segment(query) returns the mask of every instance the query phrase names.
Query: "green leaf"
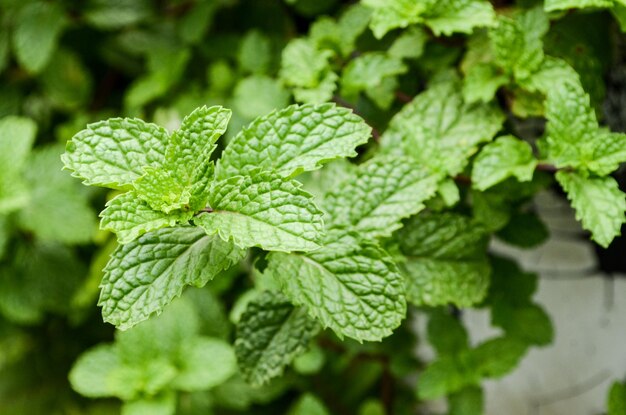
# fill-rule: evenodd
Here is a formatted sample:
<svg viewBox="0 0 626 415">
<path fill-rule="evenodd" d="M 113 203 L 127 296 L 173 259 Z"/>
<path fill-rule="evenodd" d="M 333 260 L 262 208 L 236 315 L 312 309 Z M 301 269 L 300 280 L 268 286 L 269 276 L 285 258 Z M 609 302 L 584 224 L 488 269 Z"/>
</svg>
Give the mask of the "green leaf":
<svg viewBox="0 0 626 415">
<path fill-rule="evenodd" d="M 269 38 L 257 30 L 250 30 L 243 38 L 240 45 L 238 53 L 238 59 L 240 67 L 246 72 L 252 73 L 263 74 L 267 72 L 270 65 L 270 58 L 272 58 L 271 44 Z"/>
<path fill-rule="evenodd" d="M 164 163 L 166 146 L 169 140 L 169 134 L 165 129 L 154 124 L 150 124 L 138 119 L 120 118 L 114 118 L 92 124 L 74 136 L 67 144 L 65 153 L 62 158 L 66 168 L 72 171 L 73 176 L 83 179 L 83 184 L 108 187 L 116 189 L 129 189 L 133 181 L 145 174 L 142 167 L 149 166 L 159 167 Z"/>
<path fill-rule="evenodd" d="M 620 415 L 626 413 L 626 387 L 623 383 L 615 382 L 611 387 L 608 396 L 608 415 Z"/>
<path fill-rule="evenodd" d="M 501 86 L 506 85 L 508 81 L 507 77 L 503 74 L 493 65 L 489 63 L 479 63 L 470 67 L 467 71 L 463 86 L 463 95 L 464 99 L 467 103 L 482 102 L 490 102 L 495 96 L 497 91 Z"/>
<path fill-rule="evenodd" d="M 431 29 L 436 36 L 444 35 L 448 36 L 454 33 L 471 33 L 475 27 L 479 27 L 492 26 L 495 22 L 495 12 L 492 5 L 487 0 L 449 0 L 443 1 L 433 2 L 433 5 L 425 16 L 425 22 Z"/>
<path fill-rule="evenodd" d="M 370 90 L 381 86 L 385 79 L 391 77 L 395 77 L 406 72 L 408 68 L 400 58 L 395 58 L 382 52 L 367 52 L 350 61 L 345 67 L 341 79 L 341 90 L 343 96 L 350 99 L 354 99 L 358 97 L 358 93 L 362 91 L 366 92 Z"/>
<path fill-rule="evenodd" d="M 393 43 L 389 49 L 388 53 L 392 58 L 403 59 L 412 59 L 419 58 L 423 54 L 425 45 L 428 39 L 426 32 L 421 29 L 417 28 L 408 30 L 402 33 Z"/>
<path fill-rule="evenodd" d="M 471 33 L 474 27 L 491 25 L 495 19 L 495 13 L 490 3 L 484 0 L 450 0 L 443 2 L 439 2 L 432 0 L 416 2 L 409 0 L 363 0 L 363 4 L 373 9 L 370 27 L 376 37 L 380 39 L 389 31 L 396 28 L 405 28 L 412 24 L 421 23 L 426 23 L 438 37 L 440 34 L 449 35 L 456 32 Z"/>
<path fill-rule="evenodd" d="M 37 129 L 37 125 L 30 118 L 15 116 L 7 116 L 0 119 L 0 163 L 3 167 L 0 171 L 0 177 L 2 181 L 9 180 L 13 180 L 22 173 L 22 168 L 28 157 L 35 140 Z"/>
<path fill-rule="evenodd" d="M 301 305 L 307 309 L 309 315 L 319 320 L 324 327 L 329 327 L 340 337 L 346 336 L 361 341 L 378 341 L 391 334 L 405 316 L 406 308 L 403 293 L 403 280 L 388 254 L 376 245 L 361 243 L 353 236 L 345 235 L 335 241 L 331 233 L 323 247 L 307 254 L 293 254 L 273 253 L 269 255 L 266 272 L 279 282 L 284 293 L 294 304 Z"/>
<path fill-rule="evenodd" d="M 426 170 L 413 163 L 411 159 L 395 157 L 383 157 L 374 159 L 360 166 L 353 176 L 346 179 L 326 196 L 323 205 L 329 216 L 329 226 L 342 227 L 356 231 L 366 239 L 388 236 L 401 226 L 400 220 L 420 212 L 424 207 L 424 202 L 435 194 L 437 188 L 438 176 L 431 174 Z"/>
<path fill-rule="evenodd" d="M 306 88 L 314 88 L 318 86 L 326 73 L 330 70 L 329 60 L 332 54 L 329 50 L 318 50 L 311 41 L 304 39 L 294 39 L 287 44 L 282 53 L 280 76 L 287 86 Z"/>
<path fill-rule="evenodd" d="M 183 120 L 181 127 L 173 133 L 166 150 L 166 158 L 163 168 L 149 167 L 144 167 L 145 175 L 137 179 L 134 185 L 140 198 L 149 204 L 153 209 L 162 211 L 166 213 L 179 209 L 197 211 L 205 206 L 208 183 L 213 170 L 213 162 L 209 159 L 216 146 L 215 142 L 225 132 L 232 112 L 219 106 L 208 107 L 204 106 L 195 110 Z"/>
<path fill-rule="evenodd" d="M 502 328 L 509 337 L 518 339 L 525 343 L 535 345 L 546 345 L 552 342 L 554 335 L 554 331 L 549 317 L 545 311 L 537 305 L 531 304 L 519 307 L 514 307 L 507 303 L 503 302 L 496 302 L 492 307 L 492 324 Z"/>
<path fill-rule="evenodd" d="M 253 75 L 239 81 L 235 88 L 233 95 L 233 106 L 235 113 L 243 117 L 248 120 L 264 115 L 288 105 L 290 101 L 289 93 L 278 80 L 264 75 Z"/>
<path fill-rule="evenodd" d="M 124 402 L 122 406 L 121 415 L 174 415 L 176 412 L 176 394 L 171 391 L 167 391 L 155 396 L 143 397 L 136 400 Z"/>
<path fill-rule="evenodd" d="M 506 17 L 500 17 L 498 21 L 498 25 L 489 32 L 493 50 L 495 63 L 502 68 L 508 73 L 514 75 L 516 79 L 523 79 L 527 78 L 539 68 L 544 58 L 543 49 L 543 44 L 541 40 L 542 31 L 530 30 L 522 25 L 518 19 L 513 19 Z M 545 14 L 538 14 L 536 13 L 532 15 L 537 19 L 542 19 L 547 21 Z"/>
<path fill-rule="evenodd" d="M 620 235 L 621 226 L 626 220 L 624 213 L 626 209 L 626 199 L 623 192 L 619 190 L 618 183 L 611 177 L 585 177 L 575 172 L 558 171 L 556 175 L 557 180 L 566 192 L 569 200 L 576 211 L 576 219 L 582 222 L 583 227 L 591 232 L 593 241 L 606 248 L 616 236 Z"/>
<path fill-rule="evenodd" d="M 587 8 L 607 8 L 613 6 L 613 0 L 546 0 L 544 6 L 545 10 L 550 12 L 551 11 L 564 10 L 576 8 L 582 9 Z"/>
<path fill-rule="evenodd" d="M 324 229 L 321 211 L 314 205 L 312 196 L 301 189 L 301 184 L 294 180 L 285 179 L 274 174 L 260 172 L 251 177 L 236 176 L 229 179 L 212 183 L 209 201 L 212 212 L 203 213 L 193 219 L 195 224 L 201 227 L 210 235 L 217 234 L 226 241 L 232 240 L 236 245 L 243 248 L 257 246 L 265 250 L 292 251 L 306 251 L 318 248 L 318 241 Z"/>
<path fill-rule="evenodd" d="M 533 213 L 525 213 L 524 212 L 513 215 L 507 225 L 498 231 L 497 236 L 506 243 L 525 248 L 530 248 L 538 246 L 547 240 L 549 236 L 549 231 L 547 227 L 537 215 Z"/>
<path fill-rule="evenodd" d="M 119 371 L 122 362 L 114 345 L 108 344 L 101 344 L 83 353 L 75 362 L 69 374 L 69 380 L 71 385 L 74 390 L 84 396 L 92 398 L 96 398 L 116 396 L 125 396 L 122 390 L 127 386 L 120 382 Z"/>
<path fill-rule="evenodd" d="M 488 144 L 483 148 L 474 161 L 472 172 L 472 185 L 479 190 L 484 190 L 510 177 L 515 177 L 520 181 L 528 181 L 532 180 L 537 161 L 533 156 L 532 147 L 526 142 L 509 135 L 497 138 L 494 142 Z"/>
<path fill-rule="evenodd" d="M 49 63 L 46 67 L 41 76 L 42 85 L 47 96 L 53 103 L 56 107 L 71 111 L 79 111 L 80 107 L 84 107 L 88 105 L 87 100 L 91 98 L 92 80 L 91 75 L 77 54 L 66 49 L 62 49 L 54 53 Z"/>
<path fill-rule="evenodd" d="M 474 223 L 468 218 L 454 213 L 441 213 L 414 216 L 396 235 L 396 239 L 400 244 L 400 250 L 407 259 L 402 265 L 407 281 L 407 299 L 416 305 L 445 305 L 451 303 L 461 307 L 466 307 L 478 303 L 485 297 L 489 283 L 490 269 L 486 256 L 487 240 L 485 229 Z"/>
<path fill-rule="evenodd" d="M 502 377 L 516 367 L 529 348 L 526 344 L 513 338 L 505 337 L 499 337 L 484 342 L 474 349 L 469 352 L 469 359 L 476 372 L 483 377 L 495 378 Z"/>
<path fill-rule="evenodd" d="M 429 316 L 427 331 L 429 343 L 433 346 L 439 356 L 452 355 L 459 353 L 468 348 L 468 335 L 460 320 L 456 318 L 448 313 L 441 310 L 434 310 Z"/>
<path fill-rule="evenodd" d="M 547 132 L 548 157 L 559 167 L 581 167 L 584 163 L 584 159 L 589 157 L 590 146 L 596 143 L 594 137 L 598 129 L 598 124 L 595 113 L 590 104 L 589 97 L 578 83 L 567 83 L 557 85 L 551 89 L 547 96 L 546 104 Z"/>
<path fill-rule="evenodd" d="M 89 0 L 84 15 L 85 19 L 92 25 L 98 28 L 105 29 L 117 29 L 138 23 L 148 18 L 152 14 L 151 3 L 147 0 L 116 0 L 114 4 L 107 0 Z"/>
<path fill-rule="evenodd" d="M 318 327 L 317 323 L 309 318 L 305 309 L 295 307 L 281 294 L 266 291 L 249 303 L 237 326 L 237 335 L 235 343 L 237 358 L 242 374 L 251 385 L 260 385 L 281 374 L 285 366 L 289 365 L 296 356 L 302 354 L 307 348 L 312 337 L 316 334 Z"/>
<path fill-rule="evenodd" d="M 469 159 L 477 150 L 478 144 L 491 140 L 501 127 L 504 117 L 495 105 L 481 104 L 470 105 L 463 102 L 460 80 L 455 79 L 451 81 L 443 81 L 435 84 L 419 95 L 392 118 L 388 128 L 380 139 L 384 152 L 393 153 L 403 153 L 414 158 L 417 162 L 434 171 L 454 176 L 460 173 L 466 165 Z"/>
<path fill-rule="evenodd" d="M 29 203 L 18 212 L 18 221 L 21 228 L 32 232 L 42 240 L 53 240 L 69 244 L 90 242 L 97 228 L 96 214 L 90 205 L 85 193 L 81 191 L 81 185 L 77 183 L 68 175 L 62 171 L 62 164 L 59 157 L 63 151 L 63 147 L 57 144 L 52 146 L 38 147 L 32 154 L 26 165 L 25 171 L 23 176 L 29 188 Z"/>
<path fill-rule="evenodd" d="M 337 158 L 356 156 L 355 148 L 369 139 L 371 130 L 362 119 L 345 108 L 337 107 L 333 104 L 316 105 L 306 104 L 301 106 L 294 105 L 260 118 L 245 128 L 229 143 L 216 167 L 216 177 L 222 179 L 235 175 L 245 175 L 257 169 L 274 171 L 283 176 L 293 176 L 304 171 L 317 170 L 324 163 Z"/>
<path fill-rule="evenodd" d="M 122 329 L 128 328 L 146 319 L 153 313 L 160 313 L 175 297 L 179 296 L 186 285 L 203 286 L 221 271 L 228 268 L 244 256 L 245 252 L 222 240 L 216 236 L 207 236 L 202 230 L 191 227 L 163 228 L 144 235 L 129 244 L 120 246 L 116 249 L 107 265 L 101 286 L 102 290 L 99 303 L 103 308 L 104 319 Z"/>
<path fill-rule="evenodd" d="M 449 410 L 448 415 L 480 415 L 484 413 L 484 400 L 482 388 L 475 386 L 471 386 L 463 389 L 448 396 L 448 404 Z"/>
<path fill-rule="evenodd" d="M 475 385 L 480 382 L 480 375 L 474 371 L 470 364 L 466 362 L 466 354 L 463 354 L 464 359 L 462 360 L 447 356 L 438 359 L 428 365 L 422 372 L 418 380 L 417 389 L 417 394 L 420 399 L 429 400 L 436 399 L 461 390 L 469 386 Z"/>
<path fill-rule="evenodd" d="M 186 338 L 180 346 L 178 364 L 179 373 L 174 379 L 172 384 L 173 388 L 187 392 L 205 390 L 221 384 L 237 372 L 237 367 L 235 353 L 231 345 L 224 341 L 205 337 Z"/>
<path fill-rule="evenodd" d="M 289 410 L 288 415 L 329 415 L 329 411 L 325 407 L 321 401 L 313 395 L 309 393 L 306 393 L 300 397 Z"/>
<path fill-rule="evenodd" d="M 174 226 L 178 223 L 182 223 L 191 219 L 193 212 L 168 214 L 151 209 L 147 204 L 140 199 L 134 190 L 126 193 L 119 195 L 107 202 L 106 207 L 101 213 L 101 222 L 100 227 L 104 230 L 109 230 L 115 233 L 119 243 L 124 244 L 130 243 L 145 233 L 159 229 Z"/>
<path fill-rule="evenodd" d="M 14 51 L 17 59 L 21 66 L 33 73 L 38 73 L 44 68 L 52 56 L 57 46 L 58 39 L 66 23 L 65 13 L 57 3 L 41 2 L 37 1 L 24 6 L 16 16 L 15 27 L 12 38 Z"/>
</svg>

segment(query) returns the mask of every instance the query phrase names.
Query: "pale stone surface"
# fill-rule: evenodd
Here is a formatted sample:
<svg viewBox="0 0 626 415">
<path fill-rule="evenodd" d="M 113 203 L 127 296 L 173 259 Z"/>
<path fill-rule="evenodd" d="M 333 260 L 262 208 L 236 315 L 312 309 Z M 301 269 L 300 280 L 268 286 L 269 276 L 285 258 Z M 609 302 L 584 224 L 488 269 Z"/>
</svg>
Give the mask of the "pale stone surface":
<svg viewBox="0 0 626 415">
<path fill-rule="evenodd" d="M 535 299 L 548 311 L 555 327 L 555 342 L 546 348 L 533 348 L 515 371 L 502 379 L 486 382 L 486 415 L 597 415 L 605 412 L 608 389 L 613 381 L 626 378 L 626 279 L 623 275 L 612 279 L 597 272 L 597 265 L 592 246 L 585 241 L 586 236 L 575 221 L 571 209 L 562 201 L 547 193 L 537 199 L 538 211 L 547 223 L 552 235 L 549 241 L 537 249 L 526 251 L 514 249 L 495 242 L 492 246 L 493 251 L 515 258 L 525 270 L 536 271 L 540 274 L 539 287 Z M 467 311 L 464 318 L 474 343 L 494 335 L 494 329 L 489 326 L 489 315 L 482 311 Z"/>
</svg>

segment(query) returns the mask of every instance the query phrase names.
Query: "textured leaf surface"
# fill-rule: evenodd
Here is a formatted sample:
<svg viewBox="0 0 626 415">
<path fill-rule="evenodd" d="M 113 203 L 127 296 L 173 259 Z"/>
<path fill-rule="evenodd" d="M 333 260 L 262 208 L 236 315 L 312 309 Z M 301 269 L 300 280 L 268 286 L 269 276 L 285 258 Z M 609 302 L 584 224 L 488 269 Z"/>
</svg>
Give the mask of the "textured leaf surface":
<svg viewBox="0 0 626 415">
<path fill-rule="evenodd" d="M 626 217 L 624 213 L 626 209 L 626 199 L 624 193 L 619 190 L 617 182 L 611 177 L 590 177 L 586 178 L 575 172 L 559 171 L 556 175 L 557 180 L 566 192 L 570 201 L 576 212 L 576 219 L 581 221 L 583 227 L 591 232 L 593 240 L 602 246 L 607 247 L 614 238 L 620 234 L 621 225 L 626 221 Z"/>
<path fill-rule="evenodd" d="M 281 374 L 285 366 L 291 363 L 294 358 L 306 350 L 313 335 L 317 332 L 318 324 L 309 317 L 304 308 L 295 307 L 281 294 L 266 291 L 249 303 L 237 326 L 237 337 L 235 343 L 235 349 L 240 367 L 243 375 L 250 384 L 257 385 L 263 384 L 272 378 Z"/>
<path fill-rule="evenodd" d="M 393 117 L 388 128 L 381 138 L 381 144 L 386 152 L 395 154 L 403 152 L 432 170 L 454 176 L 462 171 L 471 155 L 476 152 L 479 143 L 491 140 L 500 128 L 504 117 L 495 106 L 486 104 L 467 105 L 463 101 L 460 81 L 454 80 L 435 84 L 418 96 Z"/>
<path fill-rule="evenodd" d="M 519 19 L 513 19 L 506 17 L 499 17 L 498 24 L 489 34 L 492 43 L 492 47 L 496 64 L 502 68 L 508 73 L 512 74 L 518 79 L 523 79 L 528 77 L 539 68 L 544 58 L 542 38 L 543 30 L 533 30 L 537 27 L 528 28 L 523 25 L 523 20 Z M 530 11 L 531 15 L 534 20 L 545 20 L 547 30 L 547 18 L 545 14 L 534 11 Z"/>
<path fill-rule="evenodd" d="M 313 43 L 304 39 L 294 39 L 283 49 L 280 75 L 287 85 L 304 88 L 314 88 L 318 86 L 324 75 L 330 69 L 329 58 L 333 55 L 330 51 L 317 49 Z"/>
<path fill-rule="evenodd" d="M 280 283 L 284 293 L 294 304 L 304 306 L 310 315 L 320 321 L 324 327 L 329 327 L 341 337 L 346 336 L 357 340 L 377 341 L 391 334 L 404 317 L 406 309 L 403 293 L 403 280 L 387 253 L 374 245 L 360 244 L 353 236 L 345 235 L 338 240 L 326 244 L 318 250 L 306 254 L 293 254 L 271 253 L 266 271 Z"/>
<path fill-rule="evenodd" d="M 192 213 L 186 214 L 168 214 L 151 209 L 145 202 L 140 199 L 134 190 L 126 193 L 119 195 L 107 202 L 106 207 L 101 213 L 101 229 L 106 230 L 110 230 L 116 234 L 119 243 L 124 244 L 131 242 L 147 232 L 167 227 L 174 226 L 176 223 L 185 221 L 191 218 Z"/>
<path fill-rule="evenodd" d="M 511 136 L 503 136 L 485 146 L 478 155 L 474 161 L 472 173 L 472 185 L 480 190 L 484 190 L 504 180 L 509 177 L 515 177 L 520 181 L 531 181 L 537 162 L 533 155 L 531 146 L 526 142 Z"/>
<path fill-rule="evenodd" d="M 245 252 L 222 240 L 217 235 L 208 236 L 200 229 L 189 227 L 163 228 L 149 233 L 128 244 L 117 248 L 107 265 L 101 286 L 102 290 L 99 303 L 103 308 L 104 319 L 122 329 L 126 329 L 146 319 L 153 313 L 160 313 L 164 307 L 180 294 L 186 285 L 203 286 L 217 274 L 242 258 Z"/>
<path fill-rule="evenodd" d="M 323 203 L 325 209 L 329 214 L 329 221 L 332 226 L 344 227 L 356 231 L 365 238 L 372 238 L 388 236 L 401 226 L 400 220 L 421 211 L 424 207 L 423 202 L 433 196 L 437 189 L 438 176 L 431 174 L 426 170 L 413 163 L 411 159 L 395 157 L 383 157 L 371 161 L 359 167 L 353 176 L 349 177 L 327 195 Z"/>
<path fill-rule="evenodd" d="M 46 2 L 40 2 L 38 1 L 27 5 L 17 14 L 16 25 L 13 35 L 13 45 L 18 62 L 30 72 L 36 73 L 42 70 L 46 65 L 50 59 L 56 48 L 58 39 L 62 30 L 66 23 L 65 16 L 58 4 Z"/>
<path fill-rule="evenodd" d="M 333 104 L 307 105 L 294 105 L 255 120 L 250 126 L 244 128 L 229 144 L 217 165 L 216 176 L 221 179 L 234 175 L 246 175 L 256 169 L 276 171 L 279 175 L 290 176 L 305 171 L 316 170 L 325 162 L 342 157 L 352 157 L 356 155 L 355 148 L 369 139 L 371 129 L 363 120 L 348 109 L 337 107 Z"/>
<path fill-rule="evenodd" d="M 194 222 L 210 235 L 218 233 L 224 240 L 233 240 L 235 244 L 241 247 L 258 246 L 267 250 L 292 251 L 305 251 L 317 248 L 319 239 L 323 231 L 322 214 L 313 202 L 312 196 L 301 189 L 301 183 L 266 173 L 260 173 L 250 177 L 236 176 L 230 179 L 213 183 L 209 199 L 212 212 L 202 214 L 194 218 Z"/>
<path fill-rule="evenodd" d="M 400 245 L 401 252 L 408 258 L 402 266 L 407 276 L 407 299 L 417 305 L 443 305 L 451 303 L 461 307 L 470 306 L 481 301 L 485 297 L 489 283 L 490 268 L 486 256 L 487 239 L 483 228 L 473 223 L 469 218 L 453 213 L 419 215 L 413 218 L 398 232 L 396 238 Z"/>
<path fill-rule="evenodd" d="M 77 134 L 67 143 L 66 152 L 62 157 L 65 167 L 72 171 L 72 175 L 82 179 L 84 184 L 108 187 L 118 189 L 129 188 L 132 182 L 144 174 L 143 166 L 158 166 L 163 164 L 169 135 L 165 129 L 154 124 L 146 123 L 138 119 L 127 119 L 115 118 L 91 124 Z"/>
<path fill-rule="evenodd" d="M 434 2 L 433 6 L 426 15 L 426 23 L 432 30 L 435 35 L 444 35 L 448 36 L 454 33 L 471 33 L 475 27 L 482 27 L 494 25 L 496 15 L 492 6 L 487 0 L 449 0 Z"/>
<path fill-rule="evenodd" d="M 178 369 L 180 371 L 173 380 L 172 386 L 176 389 L 190 392 L 204 390 L 211 388 L 220 384 L 236 373 L 237 369 L 235 354 L 232 346 L 224 341 L 206 337 L 197 337 L 184 340 L 178 351 L 180 365 Z"/>
</svg>

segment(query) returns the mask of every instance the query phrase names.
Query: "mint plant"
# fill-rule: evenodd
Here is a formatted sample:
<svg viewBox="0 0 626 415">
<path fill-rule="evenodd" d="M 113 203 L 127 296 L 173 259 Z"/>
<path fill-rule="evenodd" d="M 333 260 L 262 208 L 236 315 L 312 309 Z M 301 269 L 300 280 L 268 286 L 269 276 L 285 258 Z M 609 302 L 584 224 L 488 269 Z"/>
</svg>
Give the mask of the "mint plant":
<svg viewBox="0 0 626 415">
<path fill-rule="evenodd" d="M 317 414 L 376 415 L 430 413 L 465 415 L 486 414 L 493 398 L 482 386 L 514 371 L 532 348 L 548 347 L 559 333 L 548 312 L 551 305 L 534 301 L 540 276 L 522 268 L 502 245 L 533 250 L 549 239 L 551 228 L 537 212 L 536 197 L 547 192 L 571 206 L 581 227 L 573 230 L 602 254 L 605 249 L 618 251 L 626 212 L 623 170 L 626 154 L 624 112 L 626 3 L 621 0 L 360 0 L 174 1 L 0 1 L 0 404 L 0 414 Z M 623 369 L 617 369 L 605 403 L 609 415 L 624 413 Z M 468 309 L 485 312 L 495 334 L 477 339 L 465 322 Z M 441 398 L 448 406 L 433 410 L 430 403 Z"/>
</svg>

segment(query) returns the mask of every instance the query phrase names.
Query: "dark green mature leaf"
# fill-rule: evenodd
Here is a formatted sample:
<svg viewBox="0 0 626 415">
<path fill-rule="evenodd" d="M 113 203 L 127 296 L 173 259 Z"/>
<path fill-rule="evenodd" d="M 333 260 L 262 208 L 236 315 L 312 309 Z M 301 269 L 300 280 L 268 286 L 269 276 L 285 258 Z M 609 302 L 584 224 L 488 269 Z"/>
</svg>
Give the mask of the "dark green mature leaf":
<svg viewBox="0 0 626 415">
<path fill-rule="evenodd" d="M 128 328 L 146 319 L 153 313 L 160 313 L 166 305 L 182 293 L 183 288 L 187 285 L 203 286 L 222 270 L 226 269 L 243 257 L 245 252 L 229 242 L 225 242 L 216 235 L 208 236 L 200 229 L 190 227 L 163 228 L 144 235 L 129 244 L 118 247 L 107 265 L 101 286 L 102 290 L 99 303 L 103 308 L 104 319 L 122 329 Z"/>
<path fill-rule="evenodd" d="M 400 220 L 420 212 L 424 207 L 424 202 L 435 194 L 439 177 L 416 165 L 411 159 L 396 157 L 383 157 L 374 159 L 362 165 L 352 176 L 345 178 L 342 184 L 326 195 L 322 206 L 330 214 L 327 222 L 330 226 L 341 227 L 359 232 L 365 238 L 374 238 L 388 236 L 401 226 Z"/>
<path fill-rule="evenodd" d="M 484 403 L 483 391 L 480 387 L 470 386 L 448 396 L 448 402 L 449 410 L 448 415 L 483 415 Z"/>
<path fill-rule="evenodd" d="M 400 245 L 400 249 L 407 261 L 400 265 L 406 275 L 407 299 L 417 305 L 445 305 L 451 303 L 461 307 L 470 306 L 482 300 L 486 294 L 489 283 L 490 268 L 486 255 L 487 239 L 485 230 L 480 225 L 473 223 L 469 218 L 452 213 L 418 215 L 406 222 L 404 227 L 397 232 L 396 239 Z"/>
<path fill-rule="evenodd" d="M 377 246 L 367 243 L 361 243 L 352 235 L 345 235 L 334 241 L 332 232 L 327 238 L 327 242 L 319 249 L 306 254 L 292 254 L 274 253 L 270 254 L 266 272 L 279 282 L 284 293 L 294 304 L 302 306 L 325 327 L 329 327 L 340 337 L 346 336 L 359 340 L 377 341 L 391 334 L 405 316 L 406 308 L 403 292 L 403 280 L 388 254 Z"/>
<path fill-rule="evenodd" d="M 306 251 L 318 248 L 318 243 L 323 231 L 322 213 L 315 205 L 310 194 L 302 190 L 300 182 L 283 178 L 275 174 L 258 173 L 251 177 L 236 176 L 230 179 L 214 182 L 209 193 L 209 204 L 212 210 L 208 213 L 203 213 L 194 218 L 194 223 L 201 227 L 210 235 L 217 234 L 226 241 L 231 240 L 241 248 L 257 246 L 267 250 L 287 251 Z"/>
<path fill-rule="evenodd" d="M 282 294 L 266 291 L 249 303 L 237 326 L 237 337 L 235 343 L 235 350 L 242 373 L 248 382 L 254 385 L 260 385 L 281 374 L 285 366 L 291 363 L 294 358 L 306 350 L 311 339 L 318 330 L 318 324 L 309 318 L 304 308 L 294 307 Z"/>
<path fill-rule="evenodd" d="M 308 105 L 294 105 L 255 120 L 250 126 L 246 127 L 229 143 L 217 165 L 216 175 L 220 180 L 233 175 L 246 175 L 257 169 L 274 171 L 285 177 L 293 176 L 304 171 L 317 170 L 324 163 L 340 157 L 352 157 L 356 155 L 355 148 L 369 139 L 371 128 L 367 126 L 361 118 L 355 115 L 348 109 L 337 107 L 333 104 Z"/>
<path fill-rule="evenodd" d="M 585 177 L 575 172 L 559 171 L 556 175 L 557 180 L 566 192 L 576 212 L 576 219 L 581 221 L 583 227 L 591 232 L 593 241 L 606 248 L 616 236 L 620 235 L 621 227 L 626 221 L 626 195 L 619 189 L 618 184 L 612 177 Z"/>
</svg>

